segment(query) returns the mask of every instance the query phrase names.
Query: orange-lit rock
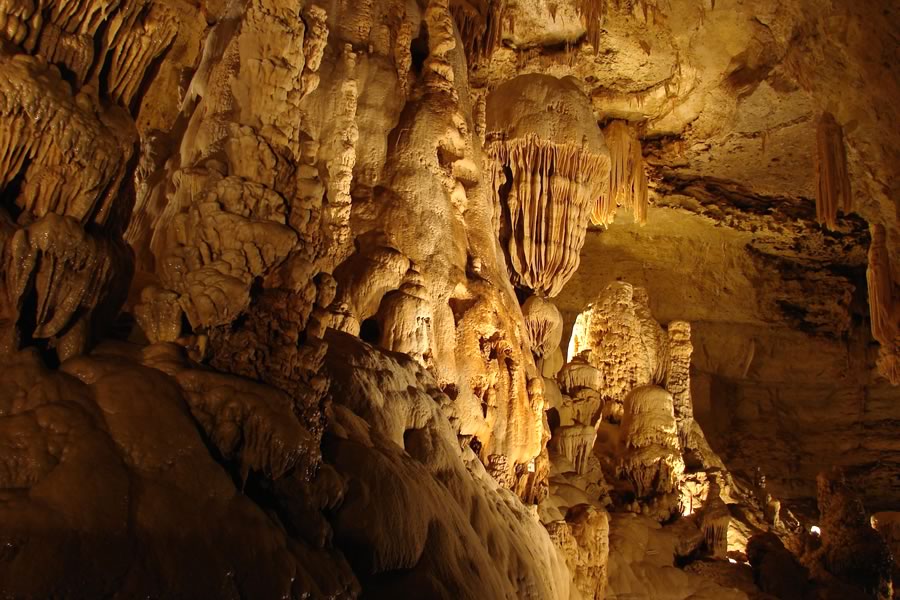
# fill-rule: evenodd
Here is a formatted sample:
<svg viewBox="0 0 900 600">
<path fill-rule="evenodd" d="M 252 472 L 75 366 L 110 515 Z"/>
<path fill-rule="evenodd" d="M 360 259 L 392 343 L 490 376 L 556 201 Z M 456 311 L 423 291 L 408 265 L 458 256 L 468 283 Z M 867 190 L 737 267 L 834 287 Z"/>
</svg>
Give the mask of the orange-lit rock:
<svg viewBox="0 0 900 600">
<path fill-rule="evenodd" d="M 697 3 L 579 0 L 0 0 L 0 596 L 12 598 L 377 598 L 506 599 L 891 597 L 900 473 L 899 301 L 900 259 L 897 43 L 900 13 L 888 0 L 833 4 L 804 0 L 719 0 Z"/>
</svg>

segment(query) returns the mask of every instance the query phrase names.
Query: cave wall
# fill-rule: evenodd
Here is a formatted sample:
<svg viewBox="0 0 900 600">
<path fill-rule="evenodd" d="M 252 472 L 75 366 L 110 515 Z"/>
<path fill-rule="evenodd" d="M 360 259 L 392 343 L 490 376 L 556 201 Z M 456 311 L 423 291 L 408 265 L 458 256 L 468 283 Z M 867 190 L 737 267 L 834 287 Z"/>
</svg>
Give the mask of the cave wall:
<svg viewBox="0 0 900 600">
<path fill-rule="evenodd" d="M 819 472 L 839 465 L 869 511 L 891 509 L 900 497 L 896 369 L 900 341 L 898 176 L 895 8 L 886 3 L 744 2 L 733 0 L 674 6 L 652 1 L 436 0 L 10 0 L 0 3 L 0 517 L 0 592 L 11 597 L 273 597 L 602 598 L 607 592 L 670 597 L 751 597 L 763 588 L 757 553 L 749 552 L 748 539 L 771 532 L 807 563 L 810 586 L 858 585 L 832 540 L 857 539 L 879 559 L 887 556 L 864 519 L 817 545 L 803 537 L 807 524 L 775 506 L 844 498 L 842 474 L 816 483 Z M 824 183 L 816 133 L 825 113 L 834 119 L 825 157 L 846 165 L 846 175 Z M 820 190 L 852 183 L 852 201 L 822 223 Z M 575 355 L 564 355 L 572 329 L 578 334 Z"/>
</svg>

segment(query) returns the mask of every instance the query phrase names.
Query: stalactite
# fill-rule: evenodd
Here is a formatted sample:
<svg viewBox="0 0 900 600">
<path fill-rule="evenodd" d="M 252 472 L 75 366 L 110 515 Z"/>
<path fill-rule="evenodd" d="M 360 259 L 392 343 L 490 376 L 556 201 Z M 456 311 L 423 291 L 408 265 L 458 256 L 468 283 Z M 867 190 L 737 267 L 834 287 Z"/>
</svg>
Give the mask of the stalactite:
<svg viewBox="0 0 900 600">
<path fill-rule="evenodd" d="M 604 405 L 600 391 L 601 381 L 601 372 L 589 364 L 582 358 L 578 358 L 562 367 L 557 376 L 560 391 L 570 399 L 571 409 L 571 419 L 577 423 L 595 425 L 604 417 L 619 423 L 622 413 L 614 414 L 610 412 L 611 404 Z M 569 416 L 560 411 L 561 419 Z"/>
<path fill-rule="evenodd" d="M 648 200 L 648 185 L 641 145 L 634 128 L 623 121 L 613 121 L 604 129 L 604 134 L 610 154 L 611 163 L 608 190 L 599 198 L 590 218 L 595 225 L 609 225 L 613 220 L 618 206 L 625 206 L 631 211 L 637 223 L 642 224 L 646 223 Z"/>
<path fill-rule="evenodd" d="M 177 30 L 177 22 L 164 5 L 151 3 L 132 1 L 116 12 L 105 32 L 104 41 L 106 47 L 104 54 L 108 56 L 108 67 L 105 79 L 107 94 L 115 101 L 125 106 L 130 105 L 153 60 L 163 52 L 175 38 Z"/>
<path fill-rule="evenodd" d="M 592 207 L 606 186 L 609 170 L 608 152 L 602 135 L 597 127 L 589 99 L 571 79 L 558 79 L 549 75 L 530 74 L 517 77 L 496 88 L 488 97 L 486 110 L 487 134 L 486 152 L 494 162 L 492 187 L 496 192 L 501 211 L 500 238 L 505 247 L 513 283 L 544 296 L 556 296 L 577 268 Z"/>
<path fill-rule="evenodd" d="M 580 17 L 585 28 L 587 42 L 591 44 L 595 53 L 599 53 L 601 48 L 600 39 L 603 24 L 608 14 L 610 7 L 608 0 L 577 0 L 575 8 Z M 620 0 L 615 1 L 616 8 L 620 8 L 620 4 L 631 8 L 640 10 L 645 24 L 649 24 L 651 20 L 655 23 L 658 18 L 660 10 L 653 0 L 638 0 L 633 3 L 620 3 Z"/>
<path fill-rule="evenodd" d="M 510 239 L 510 259 L 515 270 L 513 282 L 551 297 L 557 295 L 576 270 L 580 261 L 579 250 L 583 246 L 589 213 L 605 182 L 609 159 L 603 154 L 595 154 L 578 145 L 543 140 L 534 135 L 523 138 L 489 143 L 488 152 L 512 172 L 512 187 L 507 200 L 512 232 L 523 232 L 521 240 L 514 234 Z"/>
<path fill-rule="evenodd" d="M 846 213 L 852 209 L 852 201 L 849 174 L 846 159 L 846 153 L 842 128 L 831 113 L 825 111 L 819 120 L 817 130 L 816 181 L 816 204 L 817 220 L 831 229 L 835 229 L 838 209 Z"/>
<path fill-rule="evenodd" d="M 71 216 L 83 223 L 105 224 L 132 151 L 133 131 L 127 116 L 118 112 L 97 114 L 90 98 L 82 94 L 73 95 L 58 70 L 37 59 L 22 55 L 0 60 L 0 189 L 17 177 L 22 177 L 22 189 L 15 201 L 19 208 L 40 217 L 50 212 Z"/>
<path fill-rule="evenodd" d="M 5 267 L 6 287 L 9 302 L 19 312 L 27 310 L 23 305 L 32 294 L 35 302 L 34 314 L 25 319 L 33 321 L 33 329 L 22 333 L 38 338 L 48 338 L 61 334 L 78 319 L 89 318 L 90 311 L 100 304 L 105 295 L 116 293 L 114 283 L 121 288 L 123 282 L 115 282 L 115 276 L 128 272 L 123 266 L 129 253 L 121 245 L 101 237 L 94 237 L 85 232 L 76 220 L 53 213 L 49 213 L 30 225 L 20 229 L 13 235 L 6 249 L 8 263 Z"/>
<path fill-rule="evenodd" d="M 466 56 L 472 64 L 490 56 L 500 45 L 502 41 L 506 0 L 451 0 L 450 5 L 450 11 L 459 31 L 463 44 Z"/>
<path fill-rule="evenodd" d="M 0 274 L 5 280 L 5 301 L 14 314 L 26 311 L 15 324 L 15 345 L 35 339 L 50 339 L 61 359 L 82 352 L 89 341 L 91 315 L 95 310 L 112 307 L 130 277 L 131 259 L 118 234 L 121 223 L 115 206 L 134 141 L 132 121 L 119 107 L 101 111 L 85 93 L 73 94 L 58 70 L 41 59 L 21 54 L 0 59 L 0 190 L 10 195 L 9 205 L 20 211 L 19 226 L 13 226 L 3 241 L 4 264 L 0 265 Z M 17 190 L 9 185 L 17 178 L 20 184 Z"/>
<path fill-rule="evenodd" d="M 567 458 L 573 465 L 577 473 L 583 474 L 587 471 L 588 463 L 597 434 L 595 427 L 591 425 L 576 424 L 557 428 L 554 433 L 553 439 L 559 453 Z"/>
<path fill-rule="evenodd" d="M 879 372 L 895 385 L 900 385 L 900 309 L 894 295 L 894 286 L 885 230 L 882 224 L 876 224 L 871 227 L 871 241 L 868 253 L 867 279 L 871 327 L 872 336 L 881 344 L 878 361 Z"/>
<path fill-rule="evenodd" d="M 600 47 L 600 38 L 601 26 L 607 11 L 607 4 L 606 0 L 579 0 L 576 6 L 576 9 L 580 15 L 587 34 L 587 40 L 594 49 L 595 53 L 599 53 Z"/>
<path fill-rule="evenodd" d="M 563 321 L 560 312 L 552 302 L 537 296 L 532 296 L 523 304 L 522 309 L 526 327 L 531 344 L 531 350 L 536 359 L 540 359 L 556 350 L 559 346 L 562 338 L 563 328 Z"/>
</svg>

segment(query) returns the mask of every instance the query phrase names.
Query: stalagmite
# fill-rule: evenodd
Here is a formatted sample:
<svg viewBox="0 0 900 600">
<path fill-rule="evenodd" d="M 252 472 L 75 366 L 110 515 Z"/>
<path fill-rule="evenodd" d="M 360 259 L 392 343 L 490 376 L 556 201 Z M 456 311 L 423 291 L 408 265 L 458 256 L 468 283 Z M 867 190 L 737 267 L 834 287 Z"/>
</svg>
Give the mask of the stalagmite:
<svg viewBox="0 0 900 600">
<path fill-rule="evenodd" d="M 182 327 L 183 311 L 178 302 L 177 294 L 152 285 L 144 288 L 141 293 L 140 302 L 134 306 L 135 318 L 148 339 L 152 343 L 161 342 L 176 342 L 180 336 Z"/>
<path fill-rule="evenodd" d="M 641 145 L 634 127 L 623 121 L 613 121 L 604 130 L 611 160 L 610 175 L 608 188 L 598 200 L 592 212 L 591 219 L 595 225 L 609 225 L 613 220 L 618 206 L 623 206 L 630 210 L 636 222 L 642 224 L 646 223 L 648 200 L 648 185 Z"/>
<path fill-rule="evenodd" d="M 431 301 L 420 277 L 412 277 L 401 285 L 399 290 L 387 294 L 383 299 L 376 317 L 381 334 L 379 344 L 384 348 L 409 355 L 425 367 L 433 366 L 432 344 L 434 339 L 433 318 L 431 311 Z"/>
<path fill-rule="evenodd" d="M 885 228 L 878 223 L 870 227 L 871 240 L 868 252 L 868 266 L 866 275 L 868 288 L 870 320 L 872 337 L 880 343 L 878 365 L 880 373 L 894 385 L 900 385 L 900 301 L 896 300 Z"/>
<path fill-rule="evenodd" d="M 626 397 L 622 425 L 624 449 L 621 465 L 625 475 L 632 484 L 637 498 L 644 502 L 659 501 L 659 505 L 654 508 L 656 514 L 664 518 L 676 510 L 678 501 L 675 493 L 685 468 L 678 439 L 677 425 L 675 419 L 672 396 L 665 390 L 656 386 L 644 386 L 633 389 Z"/>
<path fill-rule="evenodd" d="M 574 327 L 569 352 L 570 360 L 580 355 L 601 372 L 601 392 L 605 401 L 621 405 L 629 391 L 638 386 L 664 383 L 668 356 L 668 337 L 650 313 L 646 291 L 625 282 L 616 282 L 607 286 L 597 299 L 578 318 Z"/>
<path fill-rule="evenodd" d="M 666 372 L 665 387 L 673 396 L 675 416 L 678 426 L 679 438 L 683 448 L 687 448 L 690 435 L 694 422 L 690 383 L 691 356 L 693 349 L 691 342 L 691 330 L 690 323 L 683 321 L 673 321 L 667 326 L 668 342 L 668 368 Z"/>
<path fill-rule="evenodd" d="M 516 285 L 550 297 L 556 296 L 578 267 L 580 250 L 583 245 L 590 211 L 606 186 L 609 170 L 608 151 L 593 116 L 588 100 L 571 80 L 542 75 L 522 75 L 498 87 L 487 97 L 487 152 L 497 163 L 492 184 L 502 207 L 501 235 Z"/>
<path fill-rule="evenodd" d="M 830 229 L 835 229 L 838 209 L 846 213 L 853 209 L 849 175 L 842 127 L 830 112 L 824 112 L 820 117 L 817 128 L 816 179 L 816 212 L 818 221 Z"/>
<path fill-rule="evenodd" d="M 565 520 L 554 521 L 547 525 L 552 540 L 564 553 L 567 565 L 582 599 L 587 600 L 602 600 L 607 597 L 606 592 L 609 550 L 609 519 L 607 513 L 587 504 L 580 504 L 570 508 L 566 513 Z"/>
<path fill-rule="evenodd" d="M 728 548 L 727 536 L 728 528 L 732 518 L 727 506 L 722 500 L 718 483 L 713 479 L 710 484 L 708 495 L 700 515 L 702 529 L 706 542 L 707 550 L 713 558 L 726 559 Z"/>
</svg>

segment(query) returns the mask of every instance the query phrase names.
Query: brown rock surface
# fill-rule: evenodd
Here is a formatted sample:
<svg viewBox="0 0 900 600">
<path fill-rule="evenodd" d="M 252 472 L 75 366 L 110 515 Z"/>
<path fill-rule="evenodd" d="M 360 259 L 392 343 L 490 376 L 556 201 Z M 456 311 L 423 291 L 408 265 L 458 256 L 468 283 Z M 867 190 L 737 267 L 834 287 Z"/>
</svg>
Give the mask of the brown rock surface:
<svg viewBox="0 0 900 600">
<path fill-rule="evenodd" d="M 624 598 L 889 597 L 895 528 L 886 512 L 900 503 L 900 290 L 898 9 L 892 2 L 572 0 L 0 0 L 0 596 L 14 598 Z"/>
</svg>

